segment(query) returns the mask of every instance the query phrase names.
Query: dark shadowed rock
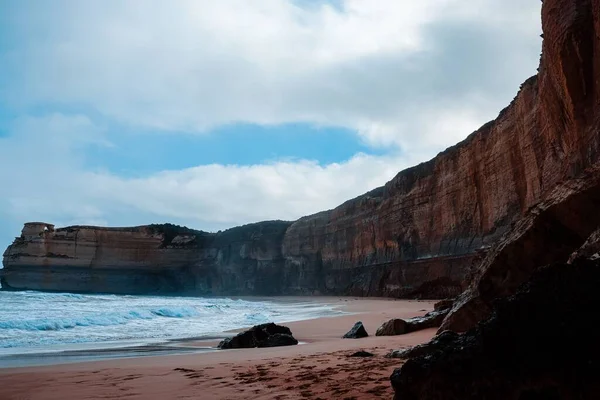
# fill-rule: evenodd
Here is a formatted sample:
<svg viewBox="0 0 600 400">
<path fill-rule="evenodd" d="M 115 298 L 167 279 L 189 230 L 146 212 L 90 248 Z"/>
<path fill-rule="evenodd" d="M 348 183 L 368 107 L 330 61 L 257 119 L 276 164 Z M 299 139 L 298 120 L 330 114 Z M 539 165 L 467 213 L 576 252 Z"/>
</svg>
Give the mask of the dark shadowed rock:
<svg viewBox="0 0 600 400">
<path fill-rule="evenodd" d="M 589 259 L 594 260 L 600 258 L 600 228 L 591 234 L 583 245 L 576 251 L 571 255 L 568 262 L 572 263 L 580 259 Z"/>
<path fill-rule="evenodd" d="M 425 329 L 439 327 L 442 323 L 450 310 L 449 308 L 437 311 L 432 311 L 420 317 L 416 317 L 408 319 L 406 321 L 408 332 L 412 332 Z"/>
<path fill-rule="evenodd" d="M 273 323 L 267 323 L 255 326 L 231 338 L 227 338 L 219 343 L 218 348 L 223 349 L 245 348 L 264 347 L 271 347 L 291 345 L 295 345 L 299 342 L 292 336 L 291 330 L 288 327 L 277 325 Z"/>
<path fill-rule="evenodd" d="M 259 342 L 257 347 L 277 347 L 282 346 L 297 345 L 298 342 L 292 335 L 288 334 L 275 333 L 275 334 L 269 336 L 265 339 Z"/>
<path fill-rule="evenodd" d="M 368 337 L 368 334 L 361 321 L 358 321 L 343 337 L 344 338 L 358 339 L 361 338 Z"/>
<path fill-rule="evenodd" d="M 521 286 L 515 295 L 495 302 L 489 319 L 463 334 L 443 333 L 432 340 L 430 344 L 414 348 L 408 356 L 413 357 L 390 376 L 398 400 L 467 400 L 471 399 L 506 400 L 547 399 L 598 399 L 600 395 L 600 344 L 594 327 L 600 326 L 600 298 L 597 291 L 600 286 L 600 260 L 579 260 L 571 264 L 556 264 L 537 271 L 529 282 Z"/>
<path fill-rule="evenodd" d="M 391 336 L 400 335 L 408 333 L 408 325 L 406 321 L 402 319 L 392 319 L 385 322 L 378 328 L 376 332 L 376 336 Z"/>
<path fill-rule="evenodd" d="M 454 299 L 445 299 L 439 301 L 434 304 L 434 311 L 439 311 L 449 309 L 451 309 L 453 305 L 454 301 Z"/>
<path fill-rule="evenodd" d="M 375 355 L 372 353 L 368 352 L 361 350 L 362 351 L 358 351 L 348 356 L 351 357 L 372 357 Z"/>
<path fill-rule="evenodd" d="M 386 358 L 394 358 L 405 359 L 419 357 L 431 354 L 436 351 L 442 351 L 446 343 L 455 339 L 458 334 L 451 331 L 444 331 L 433 338 L 430 342 L 412 347 L 392 351 L 386 355 Z"/>
<path fill-rule="evenodd" d="M 391 319 L 382 324 L 376 331 L 376 336 L 389 336 L 400 335 L 424 329 L 439 327 L 443 320 L 450 310 L 451 308 L 447 307 L 436 311 L 431 311 L 423 316 L 415 317 L 406 320 L 400 319 Z"/>
</svg>

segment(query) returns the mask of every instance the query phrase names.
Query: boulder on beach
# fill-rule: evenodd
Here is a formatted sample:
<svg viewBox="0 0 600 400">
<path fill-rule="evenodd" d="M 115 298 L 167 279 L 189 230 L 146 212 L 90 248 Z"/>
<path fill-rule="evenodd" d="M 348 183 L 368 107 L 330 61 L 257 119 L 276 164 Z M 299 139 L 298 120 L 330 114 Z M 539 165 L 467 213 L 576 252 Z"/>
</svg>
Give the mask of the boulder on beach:
<svg viewBox="0 0 600 400">
<path fill-rule="evenodd" d="M 227 338 L 220 342 L 218 346 L 219 349 L 251 348 L 260 347 L 271 347 L 295 345 L 299 342 L 292 336 L 292 332 L 288 327 L 277 325 L 273 323 L 267 323 L 255 326 L 231 338 Z"/>
<path fill-rule="evenodd" d="M 414 317 L 406 320 L 408 332 L 412 332 L 425 329 L 432 328 L 436 328 L 440 326 L 443 322 L 445 317 L 449 314 L 450 310 L 449 308 L 441 310 L 429 312 L 423 316 L 418 317 Z"/>
<path fill-rule="evenodd" d="M 400 335 L 408 333 L 408 325 L 406 321 L 402 319 L 391 319 L 385 322 L 378 328 L 376 332 L 376 336 L 391 336 Z"/>
<path fill-rule="evenodd" d="M 354 326 L 342 337 L 345 338 L 357 339 L 361 338 L 368 337 L 368 334 L 361 321 L 359 321 L 354 324 Z"/>
<path fill-rule="evenodd" d="M 297 345 L 298 341 L 290 334 L 275 333 L 275 334 L 269 336 L 264 340 L 259 342 L 257 347 L 277 347 L 282 346 Z"/>
</svg>

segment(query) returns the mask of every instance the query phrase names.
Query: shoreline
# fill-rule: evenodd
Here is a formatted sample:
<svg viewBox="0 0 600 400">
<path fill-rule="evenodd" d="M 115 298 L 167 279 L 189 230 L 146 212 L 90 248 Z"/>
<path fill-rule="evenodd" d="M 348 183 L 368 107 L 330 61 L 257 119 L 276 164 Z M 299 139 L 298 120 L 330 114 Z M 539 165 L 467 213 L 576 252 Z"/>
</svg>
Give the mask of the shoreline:
<svg viewBox="0 0 600 400">
<path fill-rule="evenodd" d="M 132 338 L 128 339 L 91 342 L 55 343 L 45 346 L 21 347 L 0 349 L 0 369 L 35 366 L 56 365 L 67 363 L 136 357 L 146 357 L 156 355 L 173 354 L 185 354 L 195 352 L 217 350 L 216 346 L 220 340 L 229 337 L 254 325 L 255 324 L 241 324 L 236 327 L 195 336 L 181 337 Z M 275 296 L 271 297 L 263 296 L 212 296 L 207 298 L 201 297 L 196 298 L 202 300 L 213 299 L 242 300 L 247 302 L 270 303 L 282 308 L 292 307 L 292 317 L 283 315 L 273 319 L 276 323 L 281 324 L 327 317 L 349 314 L 341 309 L 346 302 L 359 299 L 354 297 L 333 297 L 319 296 L 315 297 L 293 296 Z M 305 308 L 307 313 L 297 312 Z M 157 296 L 147 296 L 151 298 Z"/>
<path fill-rule="evenodd" d="M 97 398 L 97 394 L 144 399 L 182 398 L 201 395 L 203 399 L 243 399 L 249 396 L 266 399 L 277 398 L 285 399 L 306 398 L 309 390 L 314 397 L 333 398 L 355 397 L 360 398 L 378 398 L 383 394 L 391 396 L 389 377 L 394 368 L 402 364 L 400 360 L 383 358 L 391 350 L 411 346 L 425 342 L 435 335 L 435 328 L 399 336 L 379 337 L 373 336 L 378 326 L 392 317 L 407 318 L 423 314 L 433 308 L 434 301 L 348 298 L 333 297 L 328 302 L 343 302 L 342 310 L 349 314 L 286 323 L 298 340 L 304 344 L 294 346 L 254 349 L 224 350 L 201 352 L 190 354 L 123 358 L 43 366 L 0 369 L 0 398 L 62 399 L 67 398 Z M 340 339 L 358 319 L 362 321 L 371 336 L 363 339 Z M 375 358 L 349 358 L 347 354 L 359 350 L 374 352 Z M 191 341 L 186 345 L 191 346 L 206 345 L 206 341 Z M 31 382 L 43 382 L 44 389 L 38 389 Z M 311 299 L 320 302 L 326 298 Z"/>
</svg>

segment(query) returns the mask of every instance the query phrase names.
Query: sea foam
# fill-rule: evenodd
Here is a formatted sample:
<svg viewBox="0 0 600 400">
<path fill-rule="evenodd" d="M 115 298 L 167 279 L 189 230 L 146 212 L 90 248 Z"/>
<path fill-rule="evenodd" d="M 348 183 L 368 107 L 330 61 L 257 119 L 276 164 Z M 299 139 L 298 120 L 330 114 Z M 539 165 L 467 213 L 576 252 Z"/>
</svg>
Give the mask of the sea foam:
<svg viewBox="0 0 600 400">
<path fill-rule="evenodd" d="M 183 338 L 221 335 L 224 331 L 272 321 L 278 323 L 340 313 L 331 306 L 325 306 L 312 302 L 302 302 L 250 301 L 238 299 L 146 296 L 92 295 L 61 293 L 21 292 L 0 292 L 0 355 L 15 354 L 25 351 L 52 351 L 53 347 L 85 343 L 95 344 L 129 342 L 144 343 Z"/>
</svg>

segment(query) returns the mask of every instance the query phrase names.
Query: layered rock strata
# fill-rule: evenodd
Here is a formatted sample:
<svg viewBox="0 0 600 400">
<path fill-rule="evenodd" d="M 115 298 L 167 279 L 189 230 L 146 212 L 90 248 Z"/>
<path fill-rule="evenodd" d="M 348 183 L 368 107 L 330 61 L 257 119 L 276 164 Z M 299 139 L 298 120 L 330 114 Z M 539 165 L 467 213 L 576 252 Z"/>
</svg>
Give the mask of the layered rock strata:
<svg viewBox="0 0 600 400">
<path fill-rule="evenodd" d="M 281 251 L 281 241 L 290 222 L 272 221 L 243 226 L 215 234 L 169 225 L 154 225 L 129 228 L 104 228 L 80 226 L 56 229 L 51 225 L 40 223 L 26 224 L 21 235 L 4 253 L 4 268 L 1 277 L 2 289 L 29 289 L 51 291 L 91 292 L 146 294 L 158 293 L 175 294 L 280 294 L 283 287 L 295 287 L 300 279 L 301 271 L 288 269 L 289 276 L 285 274 L 284 261 Z"/>
<path fill-rule="evenodd" d="M 198 233 L 188 246 L 184 243 L 161 244 L 164 238 L 145 227 L 116 230 L 87 227 L 69 227 L 35 236 L 22 235 L 4 254 L 3 287 L 23 289 L 131 292 L 168 291 L 173 293 L 248 294 L 290 294 L 309 293 L 442 298 L 455 296 L 463 291 L 482 257 L 519 218 L 548 195 L 558 183 L 577 177 L 599 158 L 600 44 L 597 2 L 590 0 L 545 0 L 543 17 L 544 41 L 539 74 L 527 80 L 512 103 L 497 118 L 430 161 L 401 172 L 384 186 L 343 204 L 334 209 L 303 218 L 290 224 L 268 222 L 237 228 L 218 234 Z M 52 249 L 65 247 L 68 242 L 72 252 Z"/>
</svg>

